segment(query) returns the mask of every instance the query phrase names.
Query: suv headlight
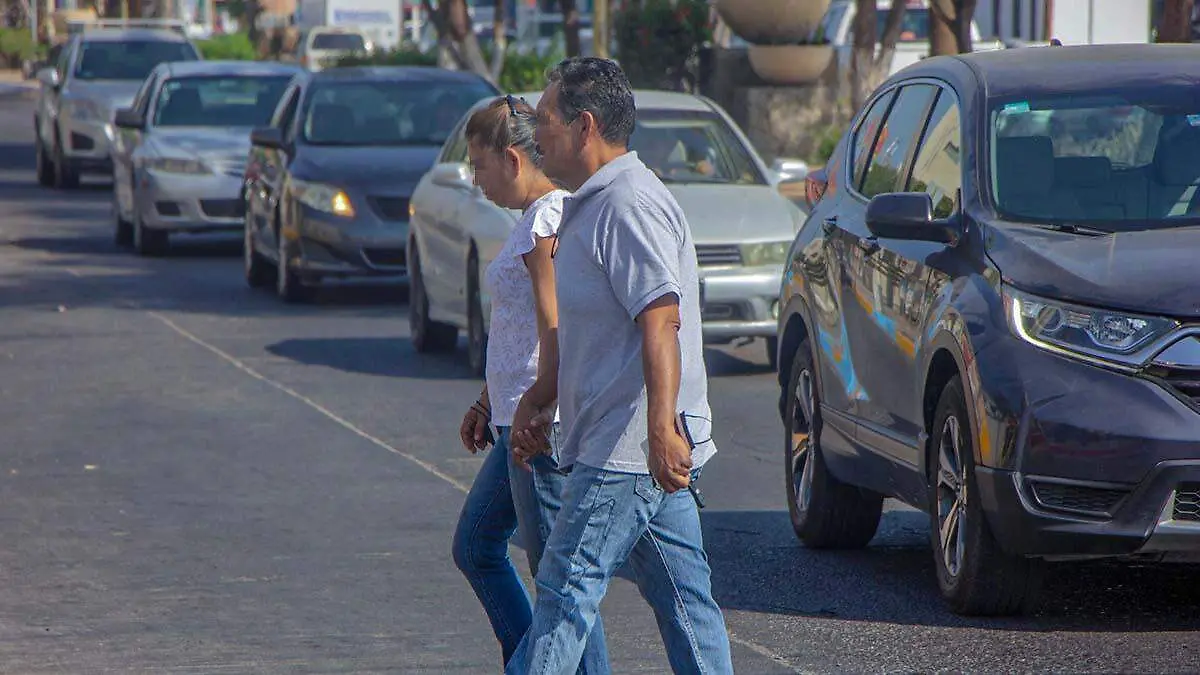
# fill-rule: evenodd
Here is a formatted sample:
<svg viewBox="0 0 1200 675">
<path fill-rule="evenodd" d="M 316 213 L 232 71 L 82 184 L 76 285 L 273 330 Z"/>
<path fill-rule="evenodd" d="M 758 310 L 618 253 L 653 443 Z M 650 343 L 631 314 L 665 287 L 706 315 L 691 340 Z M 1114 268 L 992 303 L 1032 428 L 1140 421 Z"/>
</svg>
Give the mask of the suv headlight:
<svg viewBox="0 0 1200 675">
<path fill-rule="evenodd" d="M 173 158 L 166 158 L 160 157 L 147 160 L 147 168 L 151 170 L 166 173 L 198 175 L 211 173 L 210 169 L 204 162 L 195 159 Z"/>
<path fill-rule="evenodd" d="M 1005 286 L 1004 297 L 1006 313 L 1011 327 L 1017 335 L 1029 343 L 1052 351 L 1087 357 L 1130 366 L 1139 365 L 1140 359 L 1132 357 L 1138 349 L 1176 328 L 1178 324 L 1174 320 L 1094 308 L 1034 296 Z"/>
<path fill-rule="evenodd" d="M 787 241 L 745 244 L 740 246 L 743 265 L 750 267 L 772 265 L 785 263 L 792 241 Z"/>
<path fill-rule="evenodd" d="M 334 186 L 320 183 L 312 183 L 293 179 L 291 186 L 291 190 L 294 197 L 303 204 L 319 211 L 345 217 L 352 217 L 356 214 L 352 204 L 346 192 Z"/>
</svg>

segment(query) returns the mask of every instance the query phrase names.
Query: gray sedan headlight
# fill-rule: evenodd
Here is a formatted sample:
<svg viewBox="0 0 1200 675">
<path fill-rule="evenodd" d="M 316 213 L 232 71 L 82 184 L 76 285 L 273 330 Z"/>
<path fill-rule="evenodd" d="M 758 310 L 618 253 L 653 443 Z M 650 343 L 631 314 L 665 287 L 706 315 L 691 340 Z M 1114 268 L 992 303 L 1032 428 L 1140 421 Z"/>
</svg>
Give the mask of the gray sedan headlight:
<svg viewBox="0 0 1200 675">
<path fill-rule="evenodd" d="M 104 107 L 95 101 L 90 99 L 74 99 L 71 103 L 71 109 L 73 118 L 77 121 L 82 122 L 105 122 L 109 121 Z"/>
<path fill-rule="evenodd" d="M 1126 365 L 1137 365 L 1138 359 L 1131 356 L 1140 348 L 1176 328 L 1178 324 L 1173 320 L 1081 306 L 1070 303 L 1038 297 L 1008 287 L 1004 289 L 1005 306 L 1010 326 L 1019 337 L 1032 344 L 1053 351 L 1094 358 Z"/>
<path fill-rule="evenodd" d="M 788 241 L 745 244 L 740 246 L 743 265 L 751 267 L 782 264 L 786 262 L 787 255 L 792 242 Z"/>
<path fill-rule="evenodd" d="M 203 162 L 195 159 L 175 158 L 158 157 L 147 160 L 147 168 L 154 171 L 166 173 L 196 175 L 207 174 L 211 173 L 211 169 Z"/>
<path fill-rule="evenodd" d="M 356 214 L 350 199 L 346 192 L 335 186 L 326 184 L 309 182 L 293 179 L 291 185 L 292 193 L 297 200 L 313 209 L 344 217 L 352 217 Z"/>
</svg>

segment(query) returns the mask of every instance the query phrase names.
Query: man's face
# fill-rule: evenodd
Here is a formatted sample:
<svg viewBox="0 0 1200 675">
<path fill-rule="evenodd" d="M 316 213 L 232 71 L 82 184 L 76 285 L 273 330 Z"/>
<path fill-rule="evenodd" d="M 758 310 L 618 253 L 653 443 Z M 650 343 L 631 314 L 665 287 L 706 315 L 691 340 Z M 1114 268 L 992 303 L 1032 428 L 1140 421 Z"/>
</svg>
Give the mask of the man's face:
<svg viewBox="0 0 1200 675">
<path fill-rule="evenodd" d="M 536 106 L 536 118 L 535 141 L 542 152 L 542 168 L 548 177 L 555 180 L 562 180 L 568 177 L 578 159 L 572 141 L 572 131 L 569 125 L 565 124 L 558 112 L 558 83 L 548 86 Z"/>
</svg>

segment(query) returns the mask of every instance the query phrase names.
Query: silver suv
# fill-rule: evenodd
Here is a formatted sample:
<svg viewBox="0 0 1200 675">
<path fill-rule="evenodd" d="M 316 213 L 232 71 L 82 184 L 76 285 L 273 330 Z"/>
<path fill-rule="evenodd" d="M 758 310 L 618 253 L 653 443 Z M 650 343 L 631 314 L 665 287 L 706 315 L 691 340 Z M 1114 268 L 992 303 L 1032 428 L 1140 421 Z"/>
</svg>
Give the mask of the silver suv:
<svg viewBox="0 0 1200 675">
<path fill-rule="evenodd" d="M 166 21 L 138 20 L 134 21 L 96 21 L 71 26 L 72 33 L 55 62 L 38 73 L 41 88 L 35 115 L 37 174 L 41 185 L 63 188 L 77 187 L 81 173 L 111 173 L 110 145 L 114 132 L 112 123 L 115 110 L 128 107 L 147 75 L 161 62 L 201 60 L 198 49 L 182 34 L 182 25 Z"/>
</svg>

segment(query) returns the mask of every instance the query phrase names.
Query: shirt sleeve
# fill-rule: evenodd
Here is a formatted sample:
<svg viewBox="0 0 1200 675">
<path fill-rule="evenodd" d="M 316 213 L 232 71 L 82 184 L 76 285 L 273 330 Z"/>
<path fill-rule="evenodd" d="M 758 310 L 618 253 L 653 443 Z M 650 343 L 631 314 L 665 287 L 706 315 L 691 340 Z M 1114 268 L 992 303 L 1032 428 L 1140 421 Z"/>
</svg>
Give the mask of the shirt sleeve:
<svg viewBox="0 0 1200 675">
<path fill-rule="evenodd" d="M 638 205 L 612 217 L 604 233 L 600 246 L 603 266 L 614 294 L 633 320 L 650 304 L 661 297 L 671 294 L 681 297 L 680 270 L 680 236 L 678 230 L 681 224 L 674 222 L 661 210 L 644 205 Z"/>
<path fill-rule="evenodd" d="M 548 199 L 535 209 L 526 214 L 518 225 L 520 232 L 514 232 L 515 241 L 513 252 L 515 256 L 519 257 L 529 253 L 535 248 L 537 239 L 556 236 L 561 223 L 563 207 L 561 197 Z"/>
</svg>

